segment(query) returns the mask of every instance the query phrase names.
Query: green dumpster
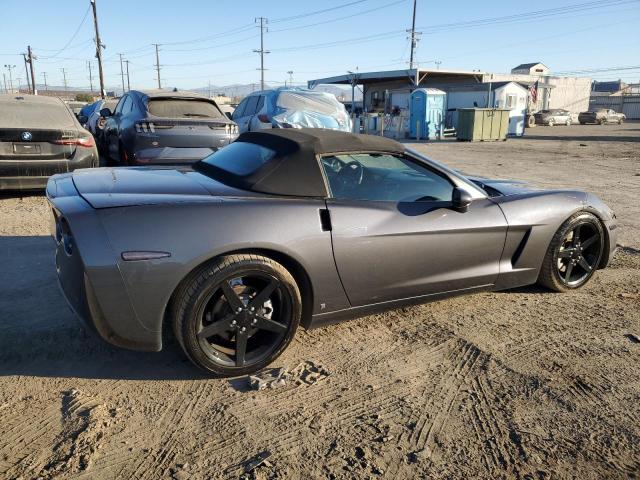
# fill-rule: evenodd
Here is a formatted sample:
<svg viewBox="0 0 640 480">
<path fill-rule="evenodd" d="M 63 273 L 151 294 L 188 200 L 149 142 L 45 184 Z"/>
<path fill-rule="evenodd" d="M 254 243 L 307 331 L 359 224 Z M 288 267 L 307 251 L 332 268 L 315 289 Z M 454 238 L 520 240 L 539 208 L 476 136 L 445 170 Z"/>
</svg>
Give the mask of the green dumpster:
<svg viewBox="0 0 640 480">
<path fill-rule="evenodd" d="M 508 131 L 509 119 L 509 114 L 510 110 L 506 109 L 472 108 L 457 109 L 458 115 L 457 139 L 465 141 L 489 141 L 506 140 Z"/>
</svg>

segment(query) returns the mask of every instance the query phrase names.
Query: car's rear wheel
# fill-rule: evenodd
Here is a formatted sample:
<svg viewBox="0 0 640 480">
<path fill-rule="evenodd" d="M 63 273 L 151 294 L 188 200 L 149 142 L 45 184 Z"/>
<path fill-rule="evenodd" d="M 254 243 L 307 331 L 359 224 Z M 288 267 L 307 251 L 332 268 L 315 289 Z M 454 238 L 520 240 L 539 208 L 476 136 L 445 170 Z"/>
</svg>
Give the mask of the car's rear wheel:
<svg viewBox="0 0 640 480">
<path fill-rule="evenodd" d="M 129 156 L 122 142 L 119 142 L 118 147 L 118 159 L 119 165 L 124 166 L 128 165 L 129 163 Z"/>
<path fill-rule="evenodd" d="M 602 118 L 597 122 L 601 125 L 604 125 L 606 123 L 606 119 Z"/>
<path fill-rule="evenodd" d="M 567 119 L 565 123 L 566 126 L 571 126 L 571 119 Z"/>
<path fill-rule="evenodd" d="M 618 124 L 621 125 L 624 123 L 624 119 L 622 118 L 621 117 L 618 121 Z"/>
<path fill-rule="evenodd" d="M 553 290 L 561 292 L 579 288 L 586 284 L 597 269 L 602 256 L 605 240 L 603 227 L 600 222 L 593 214 L 586 212 L 581 212 L 574 215 L 564 222 L 555 234 L 546 253 L 538 280 L 539 283 Z"/>
<path fill-rule="evenodd" d="M 174 332 L 185 353 L 193 363 L 214 374 L 222 376 L 237 376 L 257 371 L 269 364 L 281 354 L 293 338 L 301 318 L 302 304 L 300 292 L 292 275 L 280 264 L 264 256 L 243 254 L 221 257 L 199 268 L 183 282 L 173 300 L 172 312 Z"/>
</svg>

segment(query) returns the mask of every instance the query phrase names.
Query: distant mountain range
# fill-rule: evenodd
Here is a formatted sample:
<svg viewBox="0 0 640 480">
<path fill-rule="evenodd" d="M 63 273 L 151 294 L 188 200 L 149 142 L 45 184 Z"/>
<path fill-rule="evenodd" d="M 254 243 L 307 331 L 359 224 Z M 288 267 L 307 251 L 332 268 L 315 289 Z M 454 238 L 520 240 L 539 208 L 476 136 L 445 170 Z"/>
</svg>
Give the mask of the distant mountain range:
<svg viewBox="0 0 640 480">
<path fill-rule="evenodd" d="M 179 89 L 193 91 L 208 96 L 210 91 L 212 96 L 222 94 L 229 97 L 243 97 L 255 91 L 259 90 L 259 84 L 254 83 L 252 84 L 236 84 L 221 86 L 202 87 L 190 89 Z M 316 91 L 328 92 L 333 94 L 341 100 L 347 101 L 351 99 L 351 91 L 350 87 L 346 86 L 342 88 L 337 86 L 329 85 L 323 85 L 315 88 Z M 89 88 L 85 87 L 80 87 L 68 86 L 66 90 L 70 93 L 89 92 Z M 48 85 L 47 89 L 52 91 L 61 92 L 65 91 L 64 86 L 56 85 Z M 122 89 L 117 87 L 108 87 L 106 92 L 115 92 L 117 96 L 122 94 Z M 362 93 L 356 88 L 355 95 L 355 100 L 358 101 L 362 99 Z M 282 85 L 273 85 L 265 84 L 266 89 L 281 87 Z M 37 89 L 41 91 L 45 90 L 44 85 L 37 84 Z M 27 89 L 26 84 L 19 86 L 23 91 Z M 167 87 L 168 90 L 174 87 Z M 16 84 L 13 88 L 17 88 Z"/>
</svg>

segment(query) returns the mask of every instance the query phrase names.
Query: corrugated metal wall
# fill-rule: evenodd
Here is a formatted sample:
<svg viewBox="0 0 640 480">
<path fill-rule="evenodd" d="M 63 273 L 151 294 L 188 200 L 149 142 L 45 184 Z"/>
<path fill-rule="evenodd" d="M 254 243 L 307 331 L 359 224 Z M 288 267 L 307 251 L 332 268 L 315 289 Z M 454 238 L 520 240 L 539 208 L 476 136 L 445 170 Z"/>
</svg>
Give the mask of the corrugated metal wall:
<svg viewBox="0 0 640 480">
<path fill-rule="evenodd" d="M 614 95 L 610 96 L 591 96 L 589 104 L 589 109 L 592 110 L 602 108 L 612 109 L 618 112 L 624 113 L 628 119 L 640 119 L 640 95 Z"/>
</svg>

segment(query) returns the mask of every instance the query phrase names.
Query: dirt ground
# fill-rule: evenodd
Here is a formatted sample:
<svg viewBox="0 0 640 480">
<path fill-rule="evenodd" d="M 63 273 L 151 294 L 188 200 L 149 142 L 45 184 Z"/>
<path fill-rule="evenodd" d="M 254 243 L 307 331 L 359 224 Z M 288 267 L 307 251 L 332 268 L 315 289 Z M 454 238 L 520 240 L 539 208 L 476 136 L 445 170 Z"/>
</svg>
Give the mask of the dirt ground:
<svg viewBox="0 0 640 480">
<path fill-rule="evenodd" d="M 464 297 L 395 311 L 313 331 L 302 331 L 273 367 L 297 368 L 299 382 L 289 381 L 285 387 L 257 391 L 248 389 L 246 378 L 227 380 L 205 378 L 185 360 L 175 342 L 170 342 L 162 353 L 137 353 L 112 348 L 90 333 L 71 314 L 57 288 L 53 263 L 53 242 L 47 232 L 48 212 L 42 196 L 0 199 L 0 478 L 34 478 L 149 479 L 162 478 L 456 478 L 637 478 L 640 474 L 640 342 L 640 276 L 640 123 L 620 126 L 537 127 L 525 138 L 496 143 L 423 143 L 416 147 L 433 157 L 471 174 L 531 180 L 548 187 L 575 187 L 596 193 L 616 211 L 620 224 L 620 248 L 610 268 L 599 272 L 585 288 L 572 294 L 554 294 L 536 287 Z M 269 451 L 268 460 L 248 473 L 253 456 Z"/>
</svg>

